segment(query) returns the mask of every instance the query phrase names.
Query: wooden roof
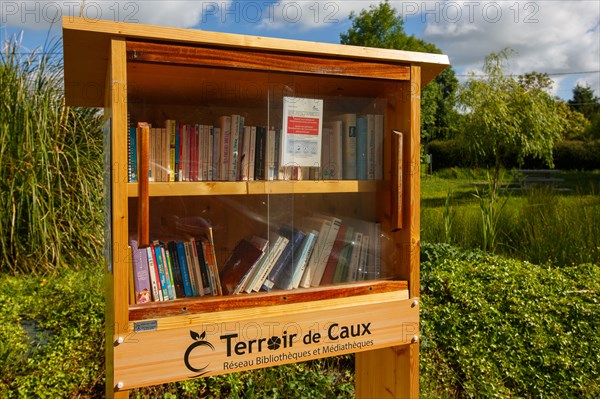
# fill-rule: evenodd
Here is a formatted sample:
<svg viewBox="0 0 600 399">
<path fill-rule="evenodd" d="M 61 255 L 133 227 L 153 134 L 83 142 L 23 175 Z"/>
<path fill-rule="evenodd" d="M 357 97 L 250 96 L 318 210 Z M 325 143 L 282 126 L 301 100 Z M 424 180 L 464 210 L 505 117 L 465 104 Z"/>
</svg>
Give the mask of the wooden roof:
<svg viewBox="0 0 600 399">
<path fill-rule="evenodd" d="M 166 43 L 196 45 L 209 45 L 224 48 L 240 48 L 318 56 L 332 56 L 341 58 L 393 62 L 405 65 L 421 65 L 422 87 L 430 81 L 450 64 L 446 55 L 345 45 L 243 35 L 175 28 L 68 17 L 63 17 L 64 78 L 66 103 L 70 105 L 93 107 L 103 107 L 108 57 L 111 38 L 118 37 L 137 40 L 158 41 Z"/>
</svg>

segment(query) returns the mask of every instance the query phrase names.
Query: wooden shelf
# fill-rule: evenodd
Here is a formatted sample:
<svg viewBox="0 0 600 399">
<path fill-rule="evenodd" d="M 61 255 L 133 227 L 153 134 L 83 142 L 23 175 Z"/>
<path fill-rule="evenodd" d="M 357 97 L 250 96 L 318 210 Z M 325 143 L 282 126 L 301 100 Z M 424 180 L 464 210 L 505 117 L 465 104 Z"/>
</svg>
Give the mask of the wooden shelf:
<svg viewBox="0 0 600 399">
<path fill-rule="evenodd" d="M 374 280 L 356 283 L 292 290 L 276 290 L 266 293 L 265 292 L 219 297 L 208 296 L 179 299 L 173 301 L 131 305 L 129 307 L 129 321 L 137 321 L 165 317 L 207 313 L 257 307 L 289 304 L 340 298 L 398 291 L 406 291 L 408 298 L 408 281 L 384 280 Z"/>
<path fill-rule="evenodd" d="M 314 181 L 310 180 L 300 181 L 293 181 L 259 181 L 237 182 L 154 182 L 149 184 L 149 195 L 153 197 L 184 196 L 223 195 L 243 195 L 250 194 L 254 195 L 275 194 L 349 193 L 376 192 L 383 182 L 372 180 L 362 180 Z M 127 183 L 128 197 L 138 197 L 138 183 Z"/>
</svg>

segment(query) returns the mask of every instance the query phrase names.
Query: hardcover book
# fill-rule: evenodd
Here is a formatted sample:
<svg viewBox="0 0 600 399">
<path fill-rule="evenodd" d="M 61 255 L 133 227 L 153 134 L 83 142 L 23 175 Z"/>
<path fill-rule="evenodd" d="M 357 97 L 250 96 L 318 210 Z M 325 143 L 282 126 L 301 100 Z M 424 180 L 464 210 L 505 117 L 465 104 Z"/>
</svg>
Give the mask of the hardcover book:
<svg viewBox="0 0 600 399">
<path fill-rule="evenodd" d="M 220 277 L 223 294 L 228 295 L 233 294 L 243 278 L 263 255 L 263 251 L 262 251 L 249 241 L 244 239 L 245 240 L 240 241 L 230 256 L 225 263 L 221 272 Z"/>
</svg>

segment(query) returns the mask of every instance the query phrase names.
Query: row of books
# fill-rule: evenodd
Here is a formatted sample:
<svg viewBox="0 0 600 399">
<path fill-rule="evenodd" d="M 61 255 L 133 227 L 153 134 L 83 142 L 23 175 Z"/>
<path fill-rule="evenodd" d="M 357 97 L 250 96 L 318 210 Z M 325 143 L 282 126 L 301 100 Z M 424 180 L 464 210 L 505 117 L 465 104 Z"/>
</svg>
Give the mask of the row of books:
<svg viewBox="0 0 600 399">
<path fill-rule="evenodd" d="M 150 127 L 150 181 L 163 182 L 188 181 L 235 181 L 258 180 L 321 180 L 366 180 L 383 178 L 383 115 L 370 114 L 366 115 L 344 114 L 323 125 L 321 137 L 321 164 L 308 167 L 281 164 L 282 132 L 280 128 L 260 126 L 246 126 L 244 116 L 234 114 L 220 117 L 216 125 L 190 124 L 180 123 L 174 120 L 166 120 L 164 128 Z M 137 128 L 131 126 L 128 137 L 129 156 L 128 173 L 129 182 L 138 182 L 138 141 L 139 132 Z"/>
<path fill-rule="evenodd" d="M 249 240 L 243 240 L 238 244 L 221 271 L 221 280 L 224 294 L 248 293 L 263 290 L 279 289 L 286 290 L 373 279 L 380 278 L 380 253 L 381 233 L 380 224 L 354 220 L 343 221 L 335 217 L 319 215 L 305 218 L 300 229 L 285 225 L 271 234 L 268 240 L 255 237 Z"/>
<path fill-rule="evenodd" d="M 132 302 L 141 303 L 172 300 L 185 297 L 231 295 L 278 289 L 287 290 L 380 278 L 380 258 L 381 230 L 379 224 L 356 220 L 342 220 L 333 216 L 317 215 L 304 218 L 301 228 L 295 228 L 285 224 L 267 238 L 255 236 L 239 241 L 219 272 L 213 243 L 206 238 L 164 242 L 155 241 L 149 246 L 140 249 L 135 238 L 130 241 L 133 262 L 132 289 L 135 294 Z"/>
<path fill-rule="evenodd" d="M 155 241 L 152 245 L 140 248 L 136 239 L 130 241 L 133 264 L 133 286 L 135 303 L 144 303 L 154 301 L 167 301 L 179 298 L 209 295 L 217 296 L 222 294 L 214 247 L 208 240 L 195 240 L 193 238 L 188 241 L 170 241 L 166 243 Z"/>
</svg>

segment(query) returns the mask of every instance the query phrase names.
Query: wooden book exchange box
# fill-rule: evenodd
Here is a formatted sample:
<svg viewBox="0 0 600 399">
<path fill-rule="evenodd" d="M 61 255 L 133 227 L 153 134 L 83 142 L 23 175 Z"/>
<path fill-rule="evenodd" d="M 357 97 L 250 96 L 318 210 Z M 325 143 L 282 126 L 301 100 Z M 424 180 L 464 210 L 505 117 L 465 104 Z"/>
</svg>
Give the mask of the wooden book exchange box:
<svg viewBox="0 0 600 399">
<path fill-rule="evenodd" d="M 356 352 L 356 397 L 419 397 L 419 284 L 420 90 L 448 65 L 448 56 L 181 29 L 64 17 L 63 21 L 66 104 L 105 109 L 106 332 L 106 397 L 125 398 L 133 388 Z"/>
</svg>

